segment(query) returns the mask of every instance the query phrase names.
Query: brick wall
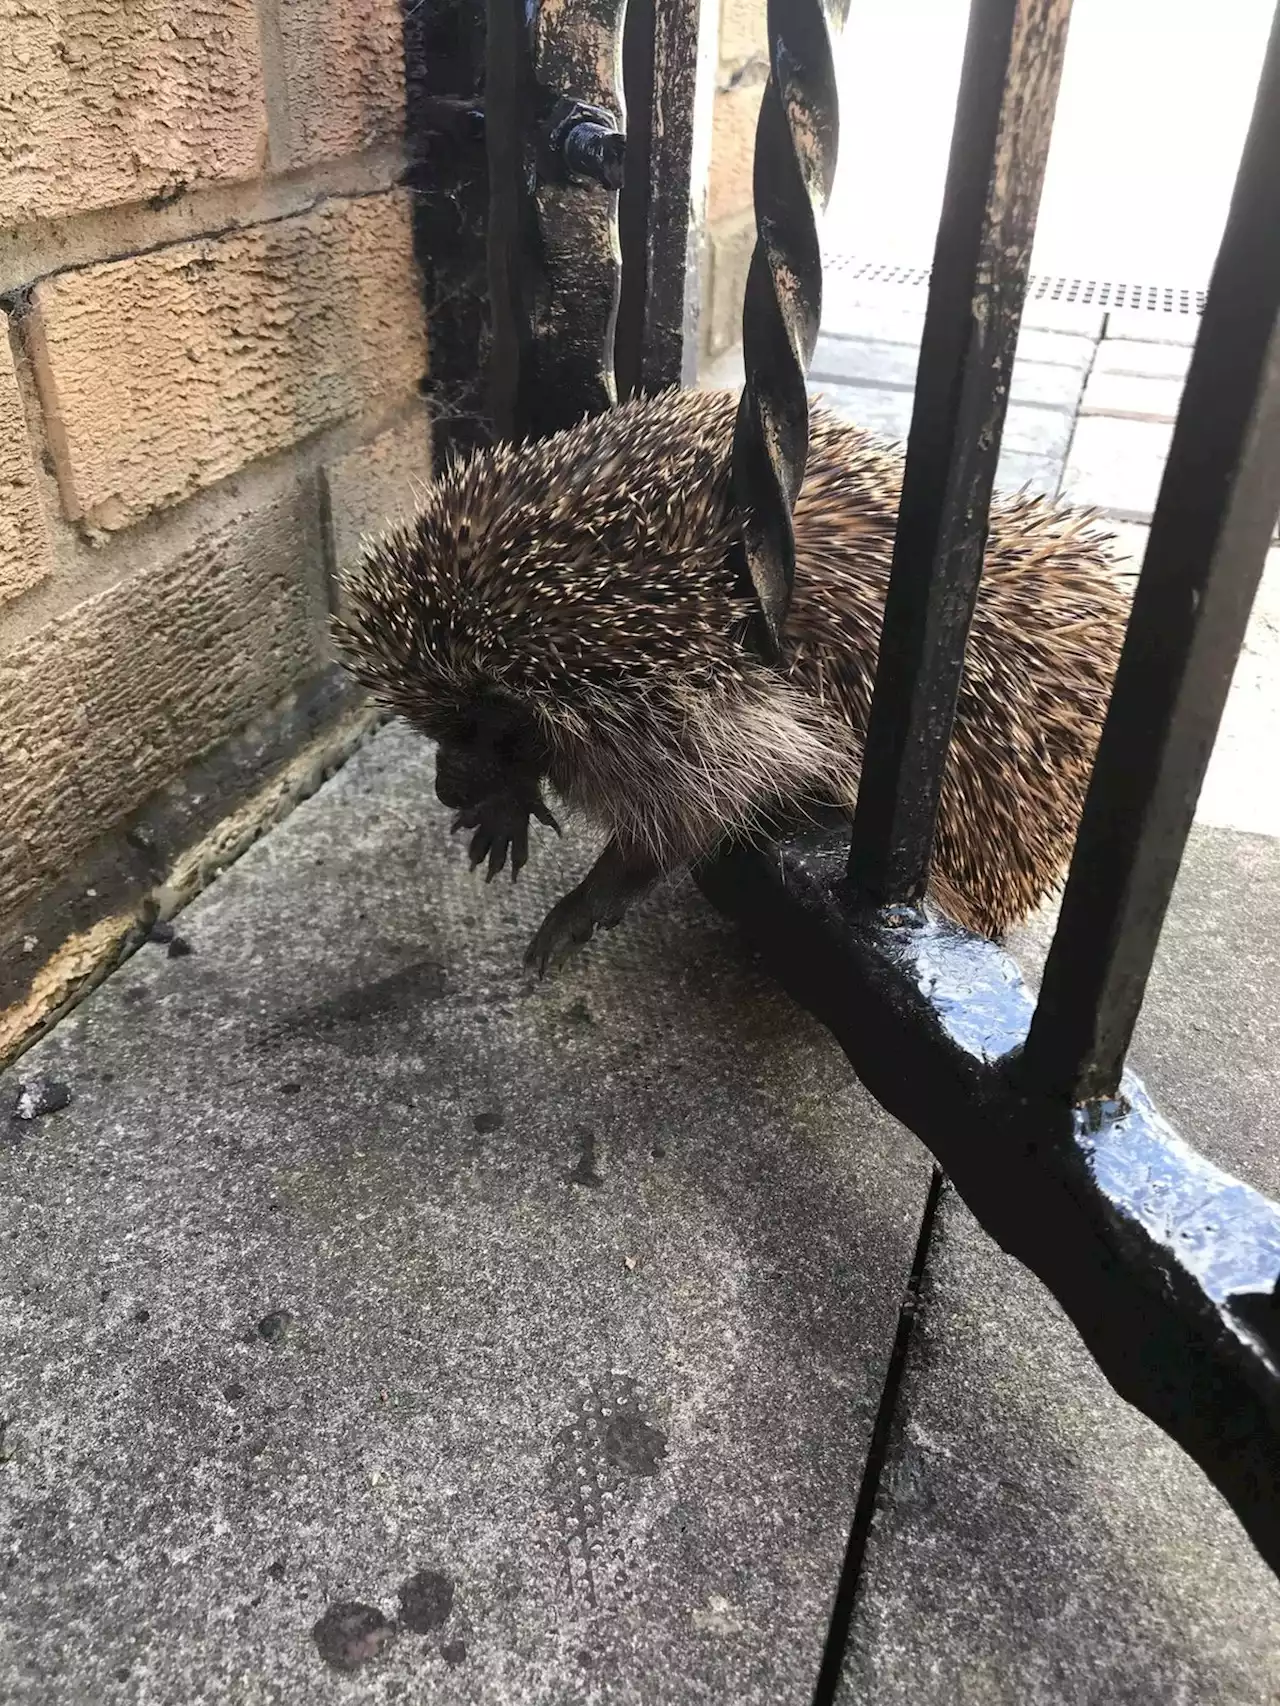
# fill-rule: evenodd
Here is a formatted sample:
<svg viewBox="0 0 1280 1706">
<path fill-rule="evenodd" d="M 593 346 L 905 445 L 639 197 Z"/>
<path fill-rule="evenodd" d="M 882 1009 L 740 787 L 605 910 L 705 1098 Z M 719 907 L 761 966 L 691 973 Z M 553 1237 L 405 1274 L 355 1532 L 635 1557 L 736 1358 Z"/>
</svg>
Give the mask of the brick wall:
<svg viewBox="0 0 1280 1706">
<path fill-rule="evenodd" d="M 331 570 L 353 552 L 361 530 L 403 507 L 411 481 L 429 472 L 429 432 L 421 398 L 428 346 L 402 173 L 403 57 L 396 0 L 0 0 L 0 972 L 0 1056 L 30 987 L 49 988 L 48 962 L 97 931 L 108 900 L 77 880 L 187 766 L 303 697 L 330 665 L 325 632 Z M 166 864 L 154 849 L 123 903 L 126 918 Z M 275 751 L 267 738 L 237 749 L 240 779 Z"/>
<path fill-rule="evenodd" d="M 752 166 L 756 120 L 768 69 L 766 42 L 766 0 L 721 0 L 718 59 L 702 280 L 701 342 L 703 356 L 712 357 L 741 342 L 742 294 L 755 237 L 752 203 Z"/>
</svg>

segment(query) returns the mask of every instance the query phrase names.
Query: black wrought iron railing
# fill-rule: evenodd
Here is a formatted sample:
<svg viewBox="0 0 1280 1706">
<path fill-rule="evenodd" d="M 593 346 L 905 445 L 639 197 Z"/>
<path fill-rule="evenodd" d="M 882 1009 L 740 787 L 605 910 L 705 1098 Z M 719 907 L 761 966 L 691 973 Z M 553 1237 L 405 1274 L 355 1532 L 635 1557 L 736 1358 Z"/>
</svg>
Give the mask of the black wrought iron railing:
<svg viewBox="0 0 1280 1706">
<path fill-rule="evenodd" d="M 1280 1561 L 1280 1208 L 1204 1160 L 1172 1132 L 1124 1061 L 1280 501 L 1280 26 L 1274 33 L 1167 468 L 1056 933 L 1037 1002 L 1004 952 L 923 908 L 939 794 L 974 603 L 1070 8 L 1068 0 L 973 0 L 950 167 L 932 274 L 876 685 L 852 844 L 814 832 L 766 850 L 733 849 L 699 874 L 705 893 L 741 926 L 791 993 L 828 1025 L 872 1095 L 924 1140 L 983 1226 L 1052 1290 L 1115 1388 L 1180 1443 L 1220 1489 L 1273 1569 Z M 609 133 L 621 129 L 622 0 L 490 0 L 487 94 L 499 428 L 539 434 L 612 402 L 620 254 Z M 817 220 L 834 172 L 838 127 L 830 39 L 844 7 L 815 0 L 770 0 L 769 77 L 757 134 L 754 188 L 758 238 L 743 312 L 746 379 L 734 440 L 733 485 L 747 520 L 741 550 L 761 607 L 760 644 L 776 647 L 784 634 L 791 579 L 791 509 L 804 476 L 809 421 L 805 374 L 822 311 Z M 619 369 L 629 390 L 687 377 L 688 267 L 697 175 L 697 0 L 630 0 L 628 85 L 643 106 L 625 157 L 643 161 L 644 189 L 629 192 Z M 586 153 L 565 149 L 566 122 L 595 124 Z"/>
</svg>

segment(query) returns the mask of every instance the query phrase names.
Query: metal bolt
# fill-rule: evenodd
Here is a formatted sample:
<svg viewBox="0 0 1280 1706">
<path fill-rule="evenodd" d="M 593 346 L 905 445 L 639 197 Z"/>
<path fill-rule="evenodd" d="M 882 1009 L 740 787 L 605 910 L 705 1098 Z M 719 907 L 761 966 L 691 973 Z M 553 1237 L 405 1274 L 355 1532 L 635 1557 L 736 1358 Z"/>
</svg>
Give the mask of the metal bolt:
<svg viewBox="0 0 1280 1706">
<path fill-rule="evenodd" d="M 594 182 L 612 191 L 620 190 L 623 180 L 626 138 L 618 129 L 614 114 L 573 98 L 562 98 L 555 106 L 544 128 L 544 172 L 552 178 Z"/>
<path fill-rule="evenodd" d="M 562 158 L 567 172 L 576 177 L 588 178 L 611 190 L 619 190 L 623 185 L 626 136 L 615 129 L 590 119 L 582 119 L 569 127 L 563 136 L 561 144 Z"/>
</svg>

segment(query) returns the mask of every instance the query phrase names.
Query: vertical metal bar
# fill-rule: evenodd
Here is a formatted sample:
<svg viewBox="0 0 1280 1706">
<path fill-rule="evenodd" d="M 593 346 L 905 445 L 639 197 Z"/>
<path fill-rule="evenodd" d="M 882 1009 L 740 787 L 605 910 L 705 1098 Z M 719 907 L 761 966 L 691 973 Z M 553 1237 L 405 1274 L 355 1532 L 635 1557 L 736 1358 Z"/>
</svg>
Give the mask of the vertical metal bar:
<svg viewBox="0 0 1280 1706">
<path fill-rule="evenodd" d="M 617 394 L 623 400 L 639 392 L 648 294 L 648 260 L 653 142 L 655 126 L 655 0 L 628 0 L 623 35 L 624 92 L 628 117 L 624 181 L 619 197 L 619 233 L 622 272 L 614 351 Z"/>
<path fill-rule="evenodd" d="M 556 114 L 574 101 L 595 109 L 619 132 L 623 125 L 621 46 L 625 0 L 488 0 L 486 123 L 490 176 L 490 270 L 493 323 L 491 365 L 492 413 L 502 436 L 544 436 L 614 404 L 613 340 L 620 281 L 616 190 L 579 172 L 564 128 L 556 144 Z"/>
<path fill-rule="evenodd" d="M 489 187 L 488 265 L 490 292 L 489 412 L 499 438 L 521 437 L 528 419 L 524 399 L 529 379 L 532 319 L 530 266 L 537 234 L 531 187 L 536 167 L 533 151 L 534 99 L 531 47 L 525 0 L 487 0 L 486 35 L 485 126 Z"/>
<path fill-rule="evenodd" d="M 658 8 L 655 37 L 655 80 L 659 129 L 653 149 L 654 198 L 651 204 L 649 298 L 641 385 L 650 393 L 673 384 L 693 384 L 697 375 L 700 292 L 699 268 L 705 228 L 719 31 L 719 0 L 665 0 Z"/>
<path fill-rule="evenodd" d="M 925 891 L 942 779 L 985 547 L 986 528 L 1070 14 L 1070 0 L 973 0 L 943 207 L 935 252 L 895 545 L 851 849 L 850 878 L 875 904 L 919 900 Z"/>
<path fill-rule="evenodd" d="M 408 163 L 402 180 L 412 191 L 413 240 L 431 332 L 429 388 L 433 454 L 442 463 L 451 451 L 467 451 L 490 440 L 482 350 L 488 335 L 487 229 L 488 207 L 481 87 L 484 65 L 484 0 L 457 0 L 448 6 L 416 4 L 407 0 L 400 10 L 405 77 L 405 147 Z"/>
<path fill-rule="evenodd" d="M 817 219 L 830 197 L 838 149 L 838 100 L 830 33 L 846 16 L 848 0 L 768 0 L 767 19 L 770 72 L 762 100 L 755 138 L 753 190 L 757 237 L 746 284 L 743 319 L 745 380 L 735 427 L 732 462 L 732 495 L 743 522 L 739 567 L 755 592 L 760 614 L 755 637 L 762 652 L 776 657 L 794 579 L 794 539 L 791 514 L 808 459 L 809 409 L 805 379 L 821 317 L 822 273 Z"/>
<path fill-rule="evenodd" d="M 1056 932 L 1022 1063 L 1027 1080 L 1081 1103 L 1115 1094 L 1280 504 L 1280 41 L 1280 11 L 1267 50 L 1255 109 L 1185 389 Z"/>
<path fill-rule="evenodd" d="M 697 265 L 704 221 L 717 34 L 717 0 L 628 0 L 624 45 L 627 109 L 627 174 L 620 202 L 623 274 L 616 349 L 619 396 L 655 392 L 696 379 L 698 286 Z"/>
</svg>

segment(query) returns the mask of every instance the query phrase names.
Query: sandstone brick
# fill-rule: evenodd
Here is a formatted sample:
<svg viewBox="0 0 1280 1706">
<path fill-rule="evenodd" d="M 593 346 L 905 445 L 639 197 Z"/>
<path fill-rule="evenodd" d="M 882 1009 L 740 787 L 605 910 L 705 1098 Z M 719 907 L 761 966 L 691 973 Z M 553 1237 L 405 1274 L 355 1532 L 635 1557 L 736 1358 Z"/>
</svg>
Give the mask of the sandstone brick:
<svg viewBox="0 0 1280 1706">
<path fill-rule="evenodd" d="M 0 605 L 43 580 L 51 571 L 50 543 L 31 458 L 31 449 L 6 330 L 5 317 L 0 313 Z"/>
<path fill-rule="evenodd" d="M 767 68 L 766 0 L 722 0 L 719 27 L 719 58 L 722 68 L 736 68 L 758 59 Z"/>
<path fill-rule="evenodd" d="M 764 86 L 756 83 L 717 92 L 714 103 L 711 164 L 708 187 L 707 220 L 712 226 L 752 207 L 752 175 L 756 121 Z"/>
<path fill-rule="evenodd" d="M 181 184 L 252 177 L 264 163 L 267 132 L 255 0 L 202 0 L 198 6 L 169 0 L 0 0 L 0 224 L 14 224 L 143 199 Z"/>
<path fill-rule="evenodd" d="M 362 540 L 411 515 L 416 505 L 416 493 L 431 476 L 430 428 L 426 409 L 418 409 L 404 421 L 380 434 L 372 442 L 331 461 L 324 469 L 332 564 L 340 574 L 358 561 Z"/>
<path fill-rule="evenodd" d="M 96 840 L 202 750 L 232 732 L 284 693 L 294 679 L 317 666 L 323 609 L 318 526 L 314 501 L 299 489 L 256 511 L 231 515 L 181 551 L 65 613 L 0 659 L 0 892 L 7 908 L 19 908 L 72 866 Z"/>
<path fill-rule="evenodd" d="M 279 12 L 285 71 L 290 161 L 296 165 L 342 156 L 400 136 L 404 118 L 404 53 L 399 0 L 290 0 Z"/>
<path fill-rule="evenodd" d="M 399 194 L 327 203 L 310 214 L 48 278 L 36 288 L 32 344 L 67 512 L 103 529 L 120 528 L 340 419 L 411 393 L 426 366 L 425 326 L 412 252 L 407 198 Z"/>
</svg>

